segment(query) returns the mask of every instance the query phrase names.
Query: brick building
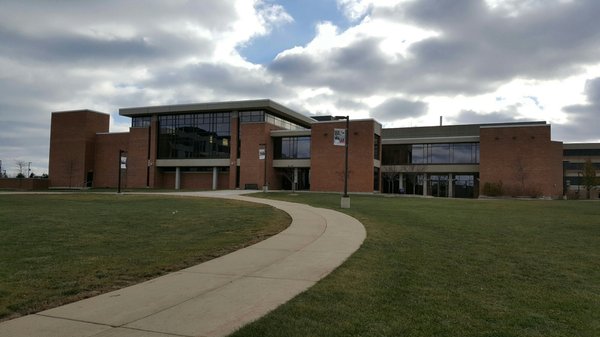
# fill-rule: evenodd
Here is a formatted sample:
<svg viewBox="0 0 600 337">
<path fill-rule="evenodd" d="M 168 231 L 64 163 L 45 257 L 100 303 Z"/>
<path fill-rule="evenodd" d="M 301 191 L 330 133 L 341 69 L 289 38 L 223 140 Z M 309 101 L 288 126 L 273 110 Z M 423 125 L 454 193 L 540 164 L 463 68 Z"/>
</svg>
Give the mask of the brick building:
<svg viewBox="0 0 600 337">
<path fill-rule="evenodd" d="M 120 115 L 130 117 L 133 122 L 128 133 L 109 133 L 109 115 L 89 110 L 58 112 L 52 114 L 49 175 L 51 188 L 112 187 L 120 186 L 128 188 L 211 189 L 293 189 L 316 191 L 342 191 L 344 187 L 345 147 L 334 143 L 334 137 L 346 128 L 346 120 L 327 116 L 308 117 L 270 100 L 252 100 L 225 102 L 128 108 L 119 110 Z M 349 132 L 342 132 L 348 141 L 348 191 L 420 194 L 443 197 L 476 197 L 484 193 L 484 187 L 502 185 L 503 194 L 560 197 L 563 193 L 563 144 L 551 140 L 550 126 L 544 122 L 468 125 L 384 129 L 373 119 L 349 121 Z M 127 158 L 126 168 L 120 168 L 120 153 Z"/>
</svg>

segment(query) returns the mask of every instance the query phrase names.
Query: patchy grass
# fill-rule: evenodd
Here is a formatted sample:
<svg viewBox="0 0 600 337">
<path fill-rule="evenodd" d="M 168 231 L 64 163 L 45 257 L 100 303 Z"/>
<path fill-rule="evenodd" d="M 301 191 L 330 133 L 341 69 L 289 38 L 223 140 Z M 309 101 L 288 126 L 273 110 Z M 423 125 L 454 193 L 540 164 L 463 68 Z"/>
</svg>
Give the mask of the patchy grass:
<svg viewBox="0 0 600 337">
<path fill-rule="evenodd" d="M 338 269 L 307 291 L 256 322 L 236 332 L 232 336 L 474 336 L 600 336 L 600 203 L 595 202 L 397 198 L 370 196 L 352 196 L 352 208 L 344 211 L 360 220 L 366 227 L 368 234 L 363 246 Z M 302 194 L 295 195 L 268 193 L 259 196 L 298 202 L 339 210 L 340 196 L 332 194 Z"/>
<path fill-rule="evenodd" d="M 268 206 L 229 200 L 163 196 L 103 195 L 86 193 L 57 195 L 0 195 L 0 320 L 34 312 L 129 285 L 214 258 L 261 240 L 279 232 L 290 224 L 288 214 Z"/>
</svg>

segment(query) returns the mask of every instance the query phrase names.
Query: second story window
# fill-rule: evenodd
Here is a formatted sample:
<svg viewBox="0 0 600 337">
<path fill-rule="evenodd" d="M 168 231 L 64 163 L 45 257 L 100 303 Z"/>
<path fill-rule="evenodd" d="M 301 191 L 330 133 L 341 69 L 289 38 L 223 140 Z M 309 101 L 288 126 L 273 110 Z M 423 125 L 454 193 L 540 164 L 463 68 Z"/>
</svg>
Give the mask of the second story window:
<svg viewBox="0 0 600 337">
<path fill-rule="evenodd" d="M 278 138 L 274 139 L 274 155 L 275 159 L 310 159 L 310 137 L 306 136 L 300 137 L 286 137 Z"/>
</svg>

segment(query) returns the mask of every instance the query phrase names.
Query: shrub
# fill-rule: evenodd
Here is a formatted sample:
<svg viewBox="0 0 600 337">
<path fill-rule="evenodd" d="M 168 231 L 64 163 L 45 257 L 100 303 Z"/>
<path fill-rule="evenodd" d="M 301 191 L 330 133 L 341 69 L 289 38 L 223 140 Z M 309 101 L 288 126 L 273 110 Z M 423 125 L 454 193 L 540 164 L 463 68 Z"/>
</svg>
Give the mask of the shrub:
<svg viewBox="0 0 600 337">
<path fill-rule="evenodd" d="M 484 185 L 483 190 L 483 194 L 487 196 L 499 196 L 503 195 L 503 185 L 502 181 L 497 182 L 499 183 L 486 182 Z"/>
</svg>

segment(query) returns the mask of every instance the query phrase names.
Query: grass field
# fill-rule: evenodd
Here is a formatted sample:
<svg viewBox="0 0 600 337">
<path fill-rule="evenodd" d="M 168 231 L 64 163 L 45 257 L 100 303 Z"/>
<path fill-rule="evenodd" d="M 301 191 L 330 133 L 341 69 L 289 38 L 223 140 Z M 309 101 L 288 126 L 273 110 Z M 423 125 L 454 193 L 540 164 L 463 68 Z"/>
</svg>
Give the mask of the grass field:
<svg viewBox="0 0 600 337">
<path fill-rule="evenodd" d="M 363 245 L 347 262 L 312 288 L 258 321 L 235 333 L 234 337 L 251 336 L 488 336 L 600 336 L 600 202 L 493 200 L 464 200 L 352 196 L 352 208 L 346 212 L 360 220 L 367 229 L 368 236 Z M 340 196 L 332 194 L 305 194 L 293 195 L 269 193 L 261 196 L 305 203 L 339 210 Z"/>
<path fill-rule="evenodd" d="M 172 271 L 184 268 L 227 253 L 263 239 L 284 229 L 290 222 L 289 215 L 268 206 L 227 200 L 160 196 L 104 195 L 87 193 L 59 195 L 0 195 L 0 320 L 37 311 L 139 282 Z"/>
</svg>

